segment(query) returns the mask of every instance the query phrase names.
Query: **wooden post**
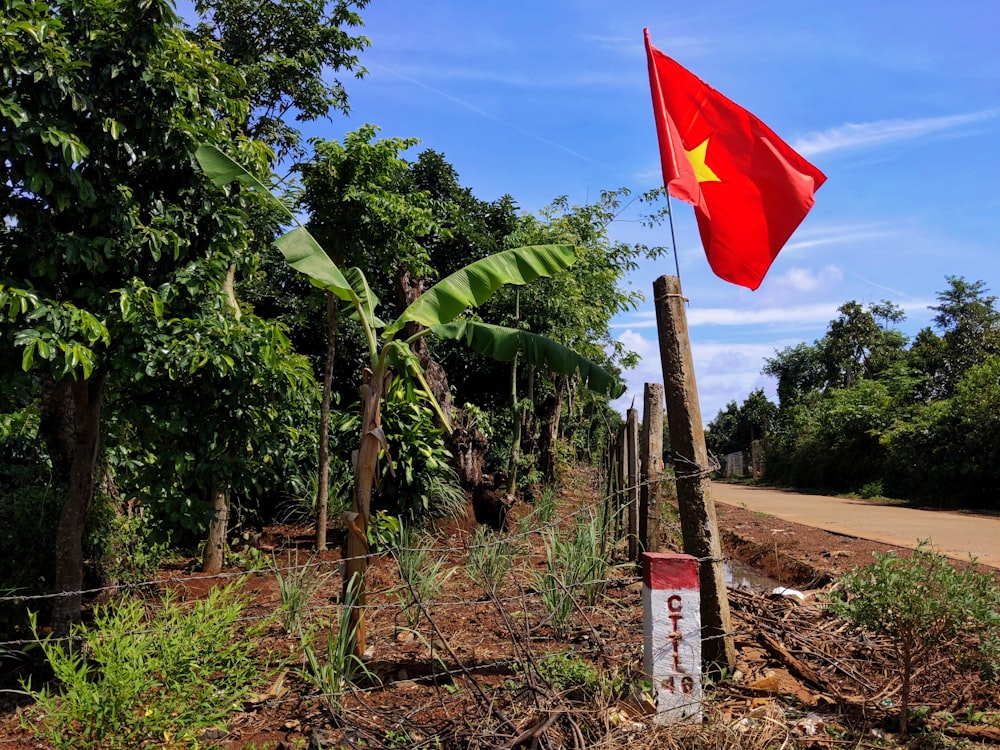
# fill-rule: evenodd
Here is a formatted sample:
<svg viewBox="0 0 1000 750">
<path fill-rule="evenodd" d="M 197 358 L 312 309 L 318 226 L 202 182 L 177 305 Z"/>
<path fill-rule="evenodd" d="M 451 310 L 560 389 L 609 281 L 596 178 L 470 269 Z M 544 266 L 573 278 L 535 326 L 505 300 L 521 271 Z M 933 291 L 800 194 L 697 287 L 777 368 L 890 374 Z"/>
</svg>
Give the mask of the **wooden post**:
<svg viewBox="0 0 1000 750">
<path fill-rule="evenodd" d="M 639 534 L 642 550 L 650 552 L 659 552 L 660 544 L 660 481 L 663 468 L 663 385 L 658 383 L 646 383 L 644 389 L 644 402 L 640 459 L 641 463 L 640 480 Z"/>
<path fill-rule="evenodd" d="M 708 460 L 680 282 L 678 277 L 660 276 L 653 285 L 658 334 L 666 397 L 668 426 L 677 479 L 677 488 L 684 552 L 700 560 L 701 608 L 703 645 L 702 656 L 705 667 L 735 669 L 736 656 L 715 507 L 711 495 Z"/>
<path fill-rule="evenodd" d="M 630 407 L 627 411 L 625 440 L 626 446 L 627 483 L 628 555 L 629 560 L 638 562 L 639 558 L 639 491 L 638 410 Z"/>
<path fill-rule="evenodd" d="M 627 525 L 623 517 L 627 507 L 627 450 L 626 446 L 627 438 L 627 429 L 625 424 L 620 426 L 617 448 L 617 460 L 618 464 L 616 478 L 618 489 L 616 496 L 616 512 L 615 517 L 616 543 L 622 539 L 626 534 Z"/>
</svg>

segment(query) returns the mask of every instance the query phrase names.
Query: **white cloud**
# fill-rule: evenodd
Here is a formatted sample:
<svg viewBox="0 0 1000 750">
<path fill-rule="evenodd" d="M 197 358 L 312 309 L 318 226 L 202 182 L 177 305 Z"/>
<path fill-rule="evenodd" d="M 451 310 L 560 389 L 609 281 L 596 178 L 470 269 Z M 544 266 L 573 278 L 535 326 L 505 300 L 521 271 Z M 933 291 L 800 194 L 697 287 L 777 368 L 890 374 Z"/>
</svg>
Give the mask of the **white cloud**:
<svg viewBox="0 0 1000 750">
<path fill-rule="evenodd" d="M 771 379 L 761 374 L 765 359 L 789 342 L 748 343 L 700 342 L 692 341 L 692 353 L 703 421 L 707 423 L 731 401 L 742 402 L 751 391 L 761 387 L 769 397 L 774 399 L 774 384 Z M 619 341 L 641 355 L 641 361 L 636 368 L 624 374 L 628 389 L 624 395 L 614 402 L 613 406 L 623 412 L 633 404 L 641 408 L 644 386 L 648 382 L 663 382 L 661 365 L 657 341 L 643 336 L 640 332 L 628 328 L 619 337 Z"/>
<path fill-rule="evenodd" d="M 828 265 L 819 271 L 814 271 L 810 269 L 795 267 L 771 279 L 771 284 L 776 287 L 788 289 L 799 292 L 812 292 L 839 283 L 843 278 L 843 273 L 840 268 L 834 265 Z"/>
<path fill-rule="evenodd" d="M 825 323 L 835 316 L 839 303 L 829 302 L 787 307 L 775 307 L 760 309 L 726 308 L 690 308 L 686 314 L 688 327 L 713 325 L 724 326 L 749 326 L 767 324 L 793 323 L 797 325 L 811 323 Z M 625 332 L 634 335 L 633 329 L 656 328 L 655 312 L 638 312 L 628 322 L 612 323 L 612 327 L 624 327 L 629 329 Z"/>
<path fill-rule="evenodd" d="M 995 117 L 1000 114 L 1000 110 L 991 109 L 978 112 L 949 116 L 924 118 L 911 120 L 883 120 L 866 123 L 850 123 L 824 131 L 805 135 L 794 142 L 793 148 L 804 156 L 809 157 L 823 153 L 851 148 L 918 138 L 934 133 L 950 130 Z"/>
<path fill-rule="evenodd" d="M 825 232 L 820 236 L 816 236 L 816 232 L 810 233 L 814 236 L 787 244 L 783 249 L 783 253 L 787 254 L 795 251 L 824 245 L 853 243 L 866 240 L 897 236 L 900 232 L 891 230 L 873 230 L 866 231 L 856 231 L 844 230 Z"/>
</svg>

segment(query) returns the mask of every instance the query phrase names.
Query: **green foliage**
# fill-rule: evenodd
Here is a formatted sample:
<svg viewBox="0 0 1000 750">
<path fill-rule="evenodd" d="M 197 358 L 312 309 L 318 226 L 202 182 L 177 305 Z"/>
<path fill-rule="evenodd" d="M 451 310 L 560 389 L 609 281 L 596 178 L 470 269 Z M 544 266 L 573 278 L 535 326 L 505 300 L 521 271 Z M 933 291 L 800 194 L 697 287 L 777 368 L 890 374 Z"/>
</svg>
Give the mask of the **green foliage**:
<svg viewBox="0 0 1000 750">
<path fill-rule="evenodd" d="M 606 585 L 605 579 L 609 563 L 608 555 L 601 552 L 602 523 L 598 514 L 581 514 L 577 518 L 571 534 L 566 536 L 556 527 L 543 532 L 546 555 L 546 568 L 544 573 L 533 573 L 534 585 L 549 615 L 549 623 L 558 637 L 565 637 L 569 632 L 576 609 L 584 604 L 593 605 L 603 593 Z"/>
<path fill-rule="evenodd" d="M 498 535 L 486 526 L 480 525 L 468 545 L 466 561 L 466 573 L 473 582 L 482 587 L 487 596 L 494 598 L 498 596 L 511 570 L 515 553 L 514 546 L 508 537 Z"/>
<path fill-rule="evenodd" d="M 738 406 L 735 401 L 729 403 L 725 410 L 720 410 L 715 419 L 709 423 L 705 437 L 708 449 L 718 457 L 734 452 L 748 451 L 753 441 L 765 439 L 777 425 L 779 408 L 767 399 L 762 388 L 749 393 L 742 406 Z"/>
<path fill-rule="evenodd" d="M 984 282 L 949 276 L 947 289 L 937 295 L 939 304 L 932 307 L 935 328 L 921 329 L 907 350 L 905 336 L 890 327 L 903 319 L 903 312 L 891 302 L 865 305 L 845 303 L 821 340 L 782 350 L 769 360 L 763 372 L 777 378 L 781 404 L 777 428 L 766 446 L 765 479 L 810 488 L 864 493 L 881 484 L 885 494 L 942 506 L 997 508 L 994 488 L 1000 477 L 1000 425 L 996 417 L 1000 403 L 1000 313 Z M 710 434 L 732 432 L 733 408 L 714 422 Z"/>
<path fill-rule="evenodd" d="M 213 482 L 223 482 L 248 514 L 264 494 L 287 494 L 312 471 L 315 458 L 315 431 L 311 429 L 318 404 L 318 392 L 308 360 L 294 353 L 281 327 L 250 313 L 236 315 L 219 279 L 199 273 L 187 279 L 203 296 L 194 310 L 185 284 L 165 285 L 154 291 L 136 281 L 120 298 L 133 325 L 144 333 L 131 358 L 132 382 L 115 388 L 108 394 L 114 415 L 108 422 L 108 443 L 112 446 L 120 480 L 136 488 L 136 494 L 180 543 L 201 535 L 212 512 L 205 501 Z M 178 410 L 177 404 L 197 404 L 197 409 Z"/>
<path fill-rule="evenodd" d="M 604 671 L 581 656 L 570 651 L 550 653 L 538 660 L 535 667 L 540 677 L 565 699 L 593 704 L 606 705 L 627 695 L 629 686 L 620 674 Z"/>
<path fill-rule="evenodd" d="M 295 110 L 295 121 L 309 121 L 328 116 L 331 108 L 346 113 L 349 108 L 344 84 L 330 73 L 353 71 L 359 79 L 365 73 L 356 54 L 368 46 L 369 42 L 365 36 L 350 36 L 350 30 L 362 25 L 361 17 L 353 8 L 363 9 L 369 0 L 285 0 L 279 4 L 264 0 L 197 0 L 195 7 L 202 20 L 195 31 L 200 39 L 217 43 L 217 56 L 242 72 L 253 116 L 247 132 L 250 137 L 264 141 L 276 150 L 278 157 L 301 154 L 300 134 L 290 123 L 289 112 Z"/>
<path fill-rule="evenodd" d="M 390 448 L 388 452 L 390 460 L 383 461 L 381 473 L 381 486 L 378 503 L 411 522 L 418 522 L 423 519 L 457 516 L 464 512 L 466 499 L 452 467 L 452 454 L 445 446 L 443 435 L 444 430 L 436 424 L 434 411 L 427 406 L 426 394 L 408 381 L 395 380 L 388 391 L 383 409 L 383 429 Z"/>
<path fill-rule="evenodd" d="M 87 543 L 94 564 L 100 571 L 101 579 L 109 584 L 126 586 L 154 580 L 162 562 L 169 554 L 169 534 L 163 536 L 153 523 L 148 510 L 135 503 L 127 503 L 124 508 L 118 507 L 116 501 L 104 493 L 98 493 L 96 501 L 97 506 L 90 519 Z"/>
<path fill-rule="evenodd" d="M 419 604 L 427 604 L 439 595 L 444 584 L 454 572 L 454 567 L 446 572 L 444 568 L 446 561 L 445 557 L 434 554 L 433 537 L 426 535 L 413 533 L 410 527 L 404 526 L 400 533 L 399 544 L 391 550 L 397 564 L 403 584 L 397 595 L 410 628 L 416 628 L 422 614 Z"/>
<path fill-rule="evenodd" d="M 244 699 L 263 681 L 251 638 L 260 626 L 250 626 L 241 618 L 246 604 L 238 584 L 212 591 L 207 598 L 186 606 L 168 593 L 149 614 L 144 600 L 129 598 L 95 608 L 93 625 L 78 626 L 73 633 L 80 643 L 47 637 L 39 641 L 60 685 L 59 689 L 25 687 L 36 702 L 38 717 L 32 720 L 34 729 L 57 748 L 112 748 L 126 750 L 158 741 L 194 747 L 205 728 L 224 727 L 227 716 L 241 709 Z"/>
<path fill-rule="evenodd" d="M 312 597 L 332 575 L 319 573 L 316 556 L 311 556 L 304 565 L 300 565 L 297 548 L 293 559 L 291 554 L 286 554 L 283 567 L 279 566 L 277 559 L 272 557 L 271 567 L 278 585 L 280 599 L 279 618 L 286 633 L 301 635 L 305 611 Z"/>
<path fill-rule="evenodd" d="M 29 595 L 45 593 L 52 579 L 53 571 L 52 552 L 60 507 L 60 499 L 51 484 L 51 468 L 49 459 L 38 436 L 38 411 L 30 406 L 0 416 L 0 548 L 11 552 L 0 557 L 0 591 Z M 0 640 L 24 636 L 27 625 L 27 609 L 9 604 L 0 608 Z"/>
<path fill-rule="evenodd" d="M 857 627 L 889 638 L 893 646 L 902 680 L 901 709 L 901 732 L 906 732 L 912 672 L 932 654 L 966 658 L 970 647 L 991 651 L 1000 630 L 1000 589 L 991 575 L 978 572 L 972 567 L 959 570 L 943 555 L 921 543 L 909 558 L 892 553 L 876 554 L 876 562 L 869 566 L 855 569 L 840 578 L 840 586 L 830 603 L 831 609 Z M 998 654 L 987 654 L 994 660 Z"/>
<path fill-rule="evenodd" d="M 360 579 L 354 577 L 345 588 L 345 596 L 338 609 L 336 615 L 325 628 L 302 635 L 302 646 L 308 668 L 299 672 L 303 678 L 321 693 L 328 708 L 335 714 L 340 710 L 344 693 L 360 676 L 375 681 L 375 676 L 370 672 L 362 659 L 354 653 L 355 633 L 351 625 L 350 616 L 351 608 L 355 605 L 361 584 Z M 312 644 L 318 636 L 321 640 L 321 649 L 318 653 Z"/>
<path fill-rule="evenodd" d="M 398 544 L 404 525 L 399 517 L 380 509 L 373 512 L 367 531 L 368 542 L 370 550 L 376 552 L 390 550 Z"/>
</svg>

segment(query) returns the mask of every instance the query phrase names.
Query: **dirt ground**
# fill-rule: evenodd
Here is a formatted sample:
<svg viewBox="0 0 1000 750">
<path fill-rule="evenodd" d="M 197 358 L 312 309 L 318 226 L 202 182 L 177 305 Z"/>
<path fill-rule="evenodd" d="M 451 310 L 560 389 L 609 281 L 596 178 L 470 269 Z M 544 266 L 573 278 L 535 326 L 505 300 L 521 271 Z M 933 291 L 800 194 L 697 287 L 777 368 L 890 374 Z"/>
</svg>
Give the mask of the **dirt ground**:
<svg viewBox="0 0 1000 750">
<path fill-rule="evenodd" d="M 430 748 L 630 748 L 895 747 L 893 710 L 900 690 L 888 645 L 868 636 L 858 639 L 830 615 L 811 591 L 827 586 L 841 573 L 893 547 L 799 525 L 744 508 L 719 503 L 717 511 L 726 554 L 751 565 L 785 585 L 809 592 L 805 603 L 762 590 L 731 590 L 737 670 L 705 685 L 704 725 L 658 728 L 647 715 L 648 707 L 631 686 L 640 685 L 642 653 L 641 581 L 620 548 L 603 581 L 603 594 L 593 606 L 578 603 L 569 632 L 556 632 L 533 583 L 533 574 L 545 571 L 545 541 L 537 531 L 520 536 L 514 549 L 514 573 L 495 596 L 489 596 L 464 573 L 473 524 L 453 523 L 441 526 L 433 546 L 451 574 L 435 597 L 413 610 L 391 555 L 375 557 L 368 576 L 369 667 L 378 679 L 358 686 L 332 707 L 301 674 L 303 663 L 292 638 L 270 619 L 260 653 L 291 653 L 254 700 L 232 715 L 227 725 L 200 739 L 198 747 L 264 750 L 425 747 Z M 972 747 L 1000 741 L 1000 690 L 957 664 L 937 661 L 914 677 L 914 704 L 929 707 L 920 731 L 958 738 Z M 570 654 L 608 677 L 605 690 L 594 693 L 566 687 L 542 667 L 551 653 Z M 0 748 L 49 748 L 21 724 L 33 709 L 23 699 L 0 701 Z M 568 531 L 576 516 L 599 501 L 592 474 L 581 473 L 564 487 L 558 509 L 559 526 Z M 274 575 L 253 574 L 247 581 L 254 600 L 248 617 L 270 618 L 281 603 Z M 261 537 L 261 547 L 280 557 L 308 544 L 309 529 L 276 526 Z M 218 581 L 175 570 L 163 571 L 164 586 L 182 589 L 186 598 L 196 598 Z M 335 574 L 313 602 L 314 617 L 326 616 L 339 597 L 340 580 Z M 988 717 L 973 725 L 957 718 L 971 705 Z M 664 548 L 677 548 L 678 527 L 665 523 Z M 339 572 L 339 552 L 329 551 L 321 559 L 331 572 Z M 511 509 L 512 526 L 533 508 L 523 503 Z"/>
</svg>

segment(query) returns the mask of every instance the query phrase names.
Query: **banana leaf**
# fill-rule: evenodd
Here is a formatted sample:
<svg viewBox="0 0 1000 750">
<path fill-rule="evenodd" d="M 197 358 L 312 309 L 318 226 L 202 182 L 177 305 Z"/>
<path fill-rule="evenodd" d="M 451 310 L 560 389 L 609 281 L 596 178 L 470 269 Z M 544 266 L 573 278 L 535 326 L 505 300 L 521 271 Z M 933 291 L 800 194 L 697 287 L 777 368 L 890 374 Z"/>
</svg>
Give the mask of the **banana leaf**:
<svg viewBox="0 0 1000 750">
<path fill-rule="evenodd" d="M 281 211 L 297 226 L 279 238 L 275 244 L 292 266 L 310 278 L 314 284 L 333 293 L 339 298 L 346 301 L 359 302 L 358 296 L 340 270 L 289 208 L 271 192 L 269 188 L 246 169 L 213 144 L 200 144 L 194 156 L 208 178 L 222 188 L 235 180 L 249 187 L 265 198 L 271 207 Z"/>
<path fill-rule="evenodd" d="M 492 255 L 468 265 L 437 283 L 414 300 L 386 330 L 388 334 L 395 333 L 411 320 L 430 327 L 450 322 L 468 308 L 480 305 L 504 284 L 525 284 L 544 276 L 551 276 L 572 264 L 577 258 L 575 247 L 571 245 L 537 245 L 517 248 Z"/>
<path fill-rule="evenodd" d="M 565 346 L 543 336 L 520 330 L 467 320 L 431 326 L 432 333 L 439 337 L 463 342 L 476 352 L 500 361 L 511 361 L 518 353 L 530 364 L 546 368 L 559 374 L 571 375 L 579 371 L 584 384 L 590 390 L 616 398 L 625 392 L 626 386 L 610 372 Z"/>
</svg>

